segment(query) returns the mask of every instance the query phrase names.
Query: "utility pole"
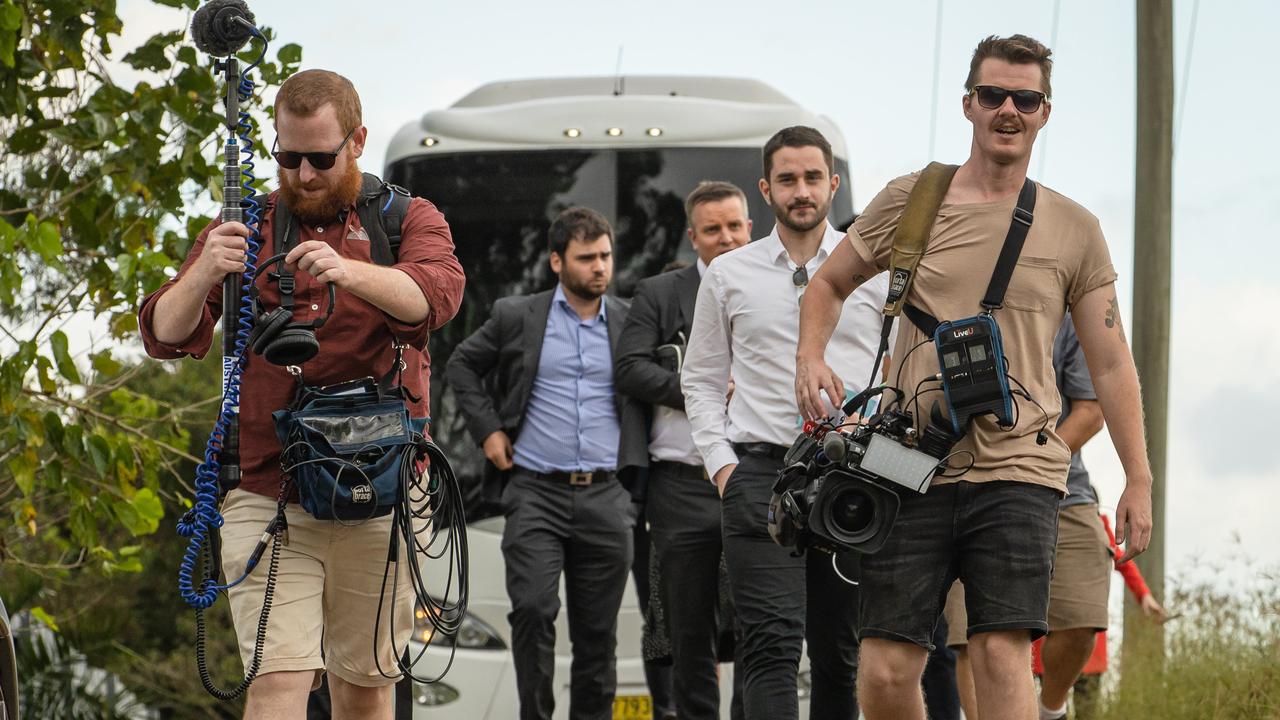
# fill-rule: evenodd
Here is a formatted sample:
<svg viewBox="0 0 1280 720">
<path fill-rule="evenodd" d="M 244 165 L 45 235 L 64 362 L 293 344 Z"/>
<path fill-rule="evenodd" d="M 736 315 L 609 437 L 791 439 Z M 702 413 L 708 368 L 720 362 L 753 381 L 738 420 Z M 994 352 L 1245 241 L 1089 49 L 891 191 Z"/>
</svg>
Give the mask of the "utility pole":
<svg viewBox="0 0 1280 720">
<path fill-rule="evenodd" d="M 1172 0 L 1137 0 L 1136 31 L 1136 74 L 1137 102 L 1134 231 L 1133 352 L 1142 387 L 1147 443 L 1153 477 L 1152 504 L 1154 526 L 1149 549 L 1135 560 L 1157 598 L 1164 602 L 1166 460 L 1167 456 L 1167 415 L 1171 285 L 1172 148 L 1174 111 L 1173 18 Z M 1163 634 L 1158 625 L 1149 621 L 1131 599 L 1125 605 L 1123 649 L 1126 657 L 1149 654 L 1138 650 L 1140 646 L 1163 658 Z"/>
</svg>

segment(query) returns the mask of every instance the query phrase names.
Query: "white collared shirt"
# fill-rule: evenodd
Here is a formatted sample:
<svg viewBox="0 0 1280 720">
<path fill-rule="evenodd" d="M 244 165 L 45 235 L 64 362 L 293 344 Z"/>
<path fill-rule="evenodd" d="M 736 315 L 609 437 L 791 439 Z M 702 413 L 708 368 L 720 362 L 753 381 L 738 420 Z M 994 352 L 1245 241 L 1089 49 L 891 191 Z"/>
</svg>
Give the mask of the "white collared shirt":
<svg viewBox="0 0 1280 720">
<path fill-rule="evenodd" d="M 788 447 L 801 430 L 801 420 L 795 400 L 795 353 L 798 342 L 799 301 L 804 289 L 795 287 L 792 277 L 797 267 L 784 248 L 775 227 L 771 235 L 713 259 L 700 284 L 692 333 L 682 375 L 682 390 L 695 444 L 710 477 L 726 465 L 739 462 L 731 443 L 765 442 Z M 883 272 L 860 286 L 847 300 L 824 357 L 846 385 L 846 394 L 863 390 L 870 378 L 883 322 L 882 311 L 888 290 L 888 274 Z M 828 224 L 818 252 L 805 266 L 811 278 L 845 236 Z M 735 392 L 726 408 L 724 391 L 730 376 L 735 382 Z"/>
<path fill-rule="evenodd" d="M 693 442 L 691 427 L 686 413 L 678 409 L 655 403 L 653 407 L 653 415 L 650 433 L 649 453 L 652 460 L 657 461 L 677 462 L 692 465 L 702 465 L 702 460 Z M 706 273 L 707 265 L 699 257 L 696 262 L 700 279 Z"/>
</svg>

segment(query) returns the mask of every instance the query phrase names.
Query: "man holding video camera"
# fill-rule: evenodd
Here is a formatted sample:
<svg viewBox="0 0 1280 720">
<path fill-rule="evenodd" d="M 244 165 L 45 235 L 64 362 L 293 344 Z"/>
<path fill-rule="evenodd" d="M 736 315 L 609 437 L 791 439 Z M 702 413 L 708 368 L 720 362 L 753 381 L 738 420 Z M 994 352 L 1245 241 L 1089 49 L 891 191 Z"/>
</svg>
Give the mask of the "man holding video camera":
<svg viewBox="0 0 1280 720">
<path fill-rule="evenodd" d="M 802 642 L 807 639 L 812 671 L 811 718 L 855 719 L 856 640 L 853 616 L 856 590 L 837 576 L 830 554 L 812 553 L 803 558 L 774 543 L 768 531 L 766 509 L 787 448 L 801 431 L 800 416 L 790 394 L 794 370 L 792 359 L 798 332 L 799 301 L 813 276 L 841 242 L 841 235 L 826 220 L 838 183 L 830 143 L 814 128 L 799 126 L 781 129 L 764 145 L 760 191 L 778 218 L 772 234 L 713 260 L 699 286 L 689 347 L 680 381 L 694 441 L 708 474 L 720 489 L 724 551 L 741 632 L 738 673 L 742 671 L 747 719 L 787 720 L 798 716 L 797 674 Z M 880 307 L 887 292 L 887 278 L 878 278 L 849 299 L 830 357 L 853 382 L 865 382 L 872 372 Z M 735 389 L 726 407 L 726 389 L 732 377 Z"/>
<path fill-rule="evenodd" d="M 989 415 L 976 416 L 955 445 L 947 477 L 936 477 L 926 493 L 902 492 L 898 520 L 883 550 L 862 557 L 859 617 L 861 652 L 859 697 L 867 718 L 924 718 L 924 707 L 917 686 L 946 591 L 957 576 L 965 583 L 973 670 L 983 720 L 1036 717 L 1036 697 L 1030 673 L 1030 641 L 1047 632 L 1046 613 L 1057 529 L 1058 502 L 1064 493 L 1070 450 L 1051 427 L 1060 410 L 1050 350 L 1066 309 L 1071 308 L 1108 426 L 1128 477 L 1116 513 L 1128 557 L 1144 551 L 1151 532 L 1151 475 L 1146 456 L 1138 380 L 1122 328 L 1109 254 L 1097 219 L 1064 196 L 1025 180 L 1033 143 L 1050 116 L 1050 50 L 1032 38 L 1016 35 L 983 39 L 973 56 L 961 108 L 973 127 L 971 154 L 946 187 L 905 300 L 912 309 L 898 337 L 893 385 L 909 390 L 941 377 L 934 337 L 920 328 L 925 316 L 948 322 L 977 317 L 1006 239 L 1018 223 L 1030 224 L 1002 299 L 985 318 L 1004 341 L 1002 373 L 1021 390 L 1016 416 L 1002 427 Z M 874 199 L 813 281 L 802 307 L 796 370 L 796 400 L 807 418 L 823 415 L 823 394 L 836 401 L 843 396 L 842 382 L 823 357 L 846 296 L 864 282 L 887 268 L 916 174 L 894 180 Z M 920 395 L 919 425 L 955 409 L 948 393 Z M 1034 202 L 1034 214 L 1026 214 L 1028 190 Z"/>
</svg>

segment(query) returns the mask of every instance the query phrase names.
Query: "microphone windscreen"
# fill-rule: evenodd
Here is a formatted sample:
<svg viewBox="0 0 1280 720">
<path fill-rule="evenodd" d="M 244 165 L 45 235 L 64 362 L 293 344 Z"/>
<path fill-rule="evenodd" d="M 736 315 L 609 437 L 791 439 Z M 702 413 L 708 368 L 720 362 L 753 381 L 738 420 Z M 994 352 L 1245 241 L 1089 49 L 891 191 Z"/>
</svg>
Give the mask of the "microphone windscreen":
<svg viewBox="0 0 1280 720">
<path fill-rule="evenodd" d="M 243 0 L 211 0 L 197 10 L 192 19 L 192 37 L 197 48 L 208 54 L 220 57 L 232 55 L 247 43 L 252 34 L 250 27 L 255 26 L 255 18 Z"/>
<path fill-rule="evenodd" d="M 824 454 L 831 463 L 843 463 L 846 452 L 846 445 L 845 440 L 838 431 L 831 431 L 824 436 L 822 445 Z"/>
</svg>

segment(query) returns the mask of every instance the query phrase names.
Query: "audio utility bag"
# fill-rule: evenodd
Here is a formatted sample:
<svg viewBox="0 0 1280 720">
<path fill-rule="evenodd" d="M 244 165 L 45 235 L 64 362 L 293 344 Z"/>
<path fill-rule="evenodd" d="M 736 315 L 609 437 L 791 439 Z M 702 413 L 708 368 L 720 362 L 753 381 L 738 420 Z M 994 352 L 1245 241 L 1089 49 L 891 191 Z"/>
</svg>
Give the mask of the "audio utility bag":
<svg viewBox="0 0 1280 720">
<path fill-rule="evenodd" d="M 389 515 L 401 498 L 403 474 L 415 472 L 416 449 L 423 440 L 428 419 L 411 418 L 404 400 L 404 388 L 390 384 L 402 366 L 402 346 L 396 345 L 395 365 L 381 382 L 369 377 L 320 388 L 299 383 L 295 398 L 288 408 L 272 413 L 281 447 L 281 467 L 285 477 L 296 487 L 302 507 L 316 519 L 363 520 Z"/>
</svg>

